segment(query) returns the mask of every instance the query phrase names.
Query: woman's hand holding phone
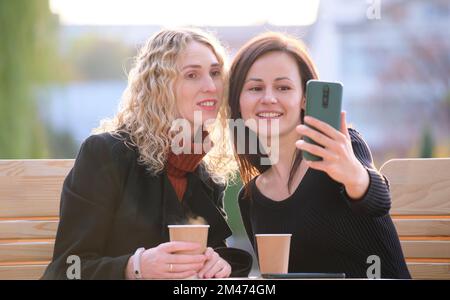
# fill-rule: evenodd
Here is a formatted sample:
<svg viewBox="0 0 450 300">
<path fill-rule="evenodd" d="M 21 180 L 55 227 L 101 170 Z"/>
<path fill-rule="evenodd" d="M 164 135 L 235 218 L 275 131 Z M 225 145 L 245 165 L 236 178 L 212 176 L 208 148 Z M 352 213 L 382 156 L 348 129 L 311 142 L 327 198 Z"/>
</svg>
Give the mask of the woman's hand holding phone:
<svg viewBox="0 0 450 300">
<path fill-rule="evenodd" d="M 301 150 L 307 151 L 322 158 L 322 161 L 311 161 L 305 160 L 308 167 L 325 172 L 334 180 L 341 183 L 345 186 L 347 194 L 353 199 L 358 199 L 364 195 L 368 187 L 370 179 L 368 173 L 364 167 L 355 156 L 352 148 L 351 141 L 346 122 L 346 113 L 341 111 L 341 125 L 339 131 L 328 124 L 310 116 L 305 116 L 304 123 L 317 129 L 317 130 L 304 125 L 297 126 L 296 130 L 302 136 L 307 136 L 320 145 L 315 145 L 308 143 L 301 139 L 296 142 L 296 147 Z"/>
</svg>

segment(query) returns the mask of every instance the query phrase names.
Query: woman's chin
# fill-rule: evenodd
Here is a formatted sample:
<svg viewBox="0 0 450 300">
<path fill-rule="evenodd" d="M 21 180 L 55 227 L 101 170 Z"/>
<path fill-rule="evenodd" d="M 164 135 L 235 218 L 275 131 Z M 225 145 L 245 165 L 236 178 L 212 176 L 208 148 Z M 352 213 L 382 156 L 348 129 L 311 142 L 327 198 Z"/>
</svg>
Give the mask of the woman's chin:
<svg viewBox="0 0 450 300">
<path fill-rule="evenodd" d="M 217 119 L 216 117 L 218 116 L 214 116 L 214 117 L 203 118 L 202 121 L 203 128 L 208 129 L 208 128 L 210 129 L 212 128 L 214 123 L 215 123 Z"/>
<path fill-rule="evenodd" d="M 280 134 L 279 126 L 272 126 L 268 125 L 266 126 L 258 126 L 257 132 L 258 136 L 265 137 L 278 137 Z"/>
</svg>

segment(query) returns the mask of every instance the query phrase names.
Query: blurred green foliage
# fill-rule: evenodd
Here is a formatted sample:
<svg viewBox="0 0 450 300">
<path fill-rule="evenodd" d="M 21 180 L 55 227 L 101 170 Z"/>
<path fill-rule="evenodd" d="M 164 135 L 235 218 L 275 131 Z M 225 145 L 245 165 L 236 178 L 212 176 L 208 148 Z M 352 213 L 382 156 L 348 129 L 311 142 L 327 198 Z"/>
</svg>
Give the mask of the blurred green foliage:
<svg viewBox="0 0 450 300">
<path fill-rule="evenodd" d="M 55 42 L 54 38 L 57 26 L 57 20 L 50 12 L 47 0 L 0 0 L 0 35 L 1 39 L 0 48 L 0 158 L 6 159 L 11 158 L 40 158 L 48 155 L 47 137 L 45 128 L 39 118 L 36 102 L 35 88 L 37 84 L 43 83 L 50 79 L 53 67 L 52 63 L 55 52 Z"/>
<path fill-rule="evenodd" d="M 424 158 L 432 158 L 433 156 L 434 145 L 434 141 L 431 128 L 427 124 L 423 129 L 421 137 L 420 148 L 420 152 L 419 157 Z"/>
<path fill-rule="evenodd" d="M 227 213 L 228 217 L 228 222 L 233 232 L 233 235 L 242 236 L 246 235 L 245 231 L 240 214 L 239 209 L 237 197 L 240 190 L 242 186 L 242 183 L 239 178 L 234 184 L 230 184 L 226 190 L 224 202 L 225 202 L 225 209 Z"/>
<path fill-rule="evenodd" d="M 71 42 L 67 56 L 67 61 L 71 62 L 72 72 L 72 80 L 81 80 L 85 81 L 94 80 L 102 80 L 121 79 L 126 80 L 126 70 L 130 63 L 126 64 L 135 55 L 134 50 L 126 45 L 121 40 L 103 37 L 93 34 L 88 34 L 80 37 Z"/>
</svg>

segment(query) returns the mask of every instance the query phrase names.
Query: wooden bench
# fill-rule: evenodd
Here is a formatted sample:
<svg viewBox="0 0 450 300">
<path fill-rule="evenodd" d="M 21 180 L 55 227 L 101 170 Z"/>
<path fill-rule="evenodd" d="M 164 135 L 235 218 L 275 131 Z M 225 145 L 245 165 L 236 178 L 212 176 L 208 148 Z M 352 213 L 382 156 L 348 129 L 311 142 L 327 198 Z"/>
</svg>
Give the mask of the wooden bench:
<svg viewBox="0 0 450 300">
<path fill-rule="evenodd" d="M 389 179 L 392 199 L 391 215 L 399 235 L 402 247 L 410 272 L 414 278 L 427 279 L 450 279 L 450 158 L 436 159 L 395 159 L 387 161 L 379 170 Z"/>
<path fill-rule="evenodd" d="M 52 256 L 58 221 L 60 196 L 63 180 L 73 166 L 74 160 L 0 160 L 0 279 L 38 279 L 43 273 Z M 380 170 L 389 179 L 393 201 L 391 213 L 402 243 L 403 250 L 407 258 L 408 266 L 414 278 L 450 279 L 450 159 L 397 159 L 386 162 Z"/>
<path fill-rule="evenodd" d="M 59 217 L 59 207 L 60 195 L 63 181 L 73 165 L 74 160 L 0 160 L 0 279 L 39 279 L 52 257 L 54 243 Z"/>
</svg>

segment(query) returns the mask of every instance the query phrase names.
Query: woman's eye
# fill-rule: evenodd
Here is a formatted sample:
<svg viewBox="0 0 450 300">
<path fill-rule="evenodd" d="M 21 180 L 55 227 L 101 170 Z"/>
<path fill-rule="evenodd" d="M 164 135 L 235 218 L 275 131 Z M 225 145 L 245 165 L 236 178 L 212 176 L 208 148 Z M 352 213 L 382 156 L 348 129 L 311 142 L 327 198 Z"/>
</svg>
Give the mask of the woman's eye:
<svg viewBox="0 0 450 300">
<path fill-rule="evenodd" d="M 251 87 L 250 86 L 249 91 L 260 91 L 263 89 L 260 87 Z"/>
<path fill-rule="evenodd" d="M 198 76 L 194 73 L 189 73 L 185 76 L 190 79 L 194 79 Z"/>
<path fill-rule="evenodd" d="M 221 72 L 219 71 L 212 71 L 211 74 L 212 77 L 216 77 L 221 75 Z"/>
<path fill-rule="evenodd" d="M 288 86 L 282 86 L 278 88 L 280 89 L 278 90 L 285 91 L 292 89 Z"/>
</svg>

